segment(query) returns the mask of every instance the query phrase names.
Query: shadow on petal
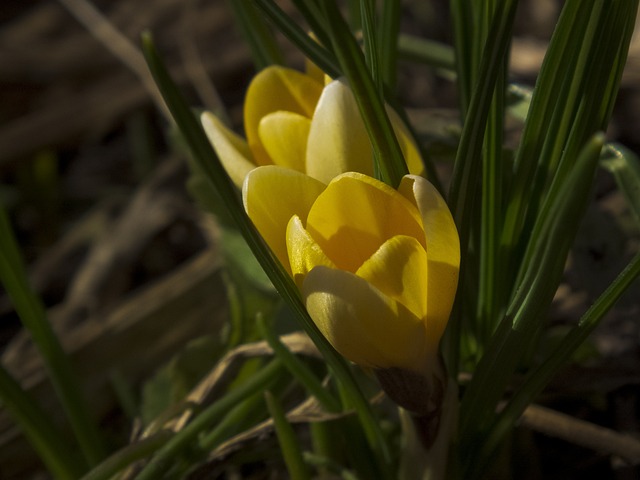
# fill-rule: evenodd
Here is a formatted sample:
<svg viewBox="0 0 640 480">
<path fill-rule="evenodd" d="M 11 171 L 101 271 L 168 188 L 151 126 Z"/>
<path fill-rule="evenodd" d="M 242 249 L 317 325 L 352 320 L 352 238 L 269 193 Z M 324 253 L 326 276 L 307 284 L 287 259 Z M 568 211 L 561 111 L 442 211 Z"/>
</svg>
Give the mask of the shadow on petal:
<svg viewBox="0 0 640 480">
<path fill-rule="evenodd" d="M 375 368 L 388 368 L 395 367 L 418 371 L 422 370 L 428 357 L 426 349 L 427 341 L 423 322 L 410 312 L 407 308 L 383 294 L 365 280 L 351 273 L 322 266 L 318 266 L 308 274 L 303 284 L 302 293 L 309 313 L 320 330 L 334 347 L 345 357 L 361 366 Z"/>
</svg>

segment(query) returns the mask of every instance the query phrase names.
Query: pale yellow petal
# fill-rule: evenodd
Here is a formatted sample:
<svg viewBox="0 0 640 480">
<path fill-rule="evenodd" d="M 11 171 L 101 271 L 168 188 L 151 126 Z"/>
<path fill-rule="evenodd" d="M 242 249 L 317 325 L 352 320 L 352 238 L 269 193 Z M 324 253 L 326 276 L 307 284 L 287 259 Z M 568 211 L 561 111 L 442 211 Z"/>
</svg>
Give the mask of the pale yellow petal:
<svg viewBox="0 0 640 480">
<path fill-rule="evenodd" d="M 284 111 L 278 111 L 264 116 L 259 124 L 259 137 L 264 147 L 274 164 L 296 170 L 305 173 L 305 157 L 311 119 L 295 113 Z"/>
<path fill-rule="evenodd" d="M 460 249 L 458 233 L 450 211 L 445 201 L 434 186 L 424 178 L 418 176 L 408 175 L 403 178 L 399 190 L 402 194 L 416 205 L 421 214 L 426 237 L 428 269 L 428 286 L 427 291 L 428 323 L 427 327 L 432 337 L 440 338 L 446 326 L 451 310 L 457 289 L 460 259 Z"/>
<path fill-rule="evenodd" d="M 424 244 L 424 234 L 419 213 L 416 207 L 396 191 L 382 182 L 358 173 L 350 172 L 335 178 L 317 199 L 310 211 L 307 219 L 306 228 L 328 257 L 341 269 L 355 272 L 367 259 L 373 255 L 384 242 L 396 235 L 405 235 L 413 237 Z"/>
<path fill-rule="evenodd" d="M 304 280 L 302 293 L 308 312 L 320 330 L 337 351 L 350 360 L 364 367 L 379 368 L 397 367 L 420 371 L 427 357 L 425 330 L 421 320 L 416 317 L 406 308 L 383 294 L 365 280 L 351 273 L 322 266 L 318 266 L 311 271 Z"/>
<path fill-rule="evenodd" d="M 322 91 L 323 85 L 309 76 L 294 70 L 279 66 L 270 66 L 261 71 L 253 78 L 246 95 L 244 106 L 244 124 L 248 143 L 254 155 L 254 159 L 258 165 L 267 165 L 273 163 L 264 149 L 259 137 L 258 128 L 261 119 L 268 114 L 277 111 L 290 111 L 311 118 Z"/>
<path fill-rule="evenodd" d="M 287 243 L 288 257 L 290 264 L 292 274 L 297 286 L 301 289 L 304 278 L 313 268 L 319 265 L 335 268 L 335 266 L 305 229 L 300 218 L 295 214 L 288 223 L 287 230 Z"/>
<path fill-rule="evenodd" d="M 305 220 L 311 206 L 318 196 L 325 188 L 324 184 L 308 176 L 290 169 L 274 166 L 266 166 L 254 169 L 247 175 L 242 189 L 244 206 L 247 213 L 259 232 L 284 266 L 291 273 L 288 258 L 286 243 L 286 231 L 289 220 L 295 215 Z"/>
<path fill-rule="evenodd" d="M 352 171 L 373 175 L 373 161 L 371 144 L 352 91 L 347 85 L 344 80 L 340 79 L 332 82 L 324 88 L 312 119 L 307 148 L 306 168 L 307 174 L 326 183 L 341 173 Z"/>
<path fill-rule="evenodd" d="M 424 164 L 417 146 L 408 128 L 398 114 L 391 108 L 387 106 L 386 110 L 392 123 L 396 137 L 401 148 L 409 172 L 416 175 L 425 176 Z"/>
<path fill-rule="evenodd" d="M 246 175 L 256 166 L 252 161 L 252 157 L 251 152 L 245 140 L 226 127 L 216 116 L 209 112 L 204 112 L 201 116 L 201 121 L 205 132 L 214 149 L 227 173 L 235 184 L 240 188 Z"/>
<path fill-rule="evenodd" d="M 396 236 L 385 242 L 357 271 L 356 275 L 366 280 L 387 296 L 401 303 L 406 307 L 417 317 L 423 319 L 427 316 L 427 254 L 424 248 L 415 238 L 406 236 Z"/>
</svg>

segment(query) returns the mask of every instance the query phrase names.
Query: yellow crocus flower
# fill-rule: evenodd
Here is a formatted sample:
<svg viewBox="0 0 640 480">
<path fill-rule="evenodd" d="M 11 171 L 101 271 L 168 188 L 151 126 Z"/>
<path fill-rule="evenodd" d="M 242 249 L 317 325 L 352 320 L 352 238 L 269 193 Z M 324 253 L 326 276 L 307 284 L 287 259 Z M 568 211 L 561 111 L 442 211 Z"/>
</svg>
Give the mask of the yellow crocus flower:
<svg viewBox="0 0 640 480">
<path fill-rule="evenodd" d="M 427 376 L 438 359 L 438 345 L 449 317 L 457 286 L 460 257 L 458 233 L 445 201 L 429 181 L 418 175 L 406 175 L 397 190 L 367 175 L 351 172 L 340 174 L 326 183 L 300 172 L 275 166 L 265 166 L 249 171 L 243 186 L 243 199 L 246 211 L 258 230 L 296 282 L 310 315 L 322 333 L 342 355 L 361 366 L 377 369 L 403 369 Z"/>
<path fill-rule="evenodd" d="M 317 75 L 308 75 L 282 66 L 271 66 L 259 72 L 253 79 L 247 91 L 244 106 L 244 125 L 246 140 L 225 126 L 216 116 L 209 112 L 203 113 L 201 119 L 205 131 L 228 174 L 234 183 L 240 187 L 247 174 L 257 166 L 276 165 L 293 169 L 326 183 L 339 174 L 350 171 L 373 175 L 372 148 L 354 96 L 344 79 L 338 79 L 324 84 L 318 80 Z M 423 174 L 423 164 L 415 143 L 401 120 L 393 110 L 387 108 L 410 172 L 419 175 Z"/>
</svg>

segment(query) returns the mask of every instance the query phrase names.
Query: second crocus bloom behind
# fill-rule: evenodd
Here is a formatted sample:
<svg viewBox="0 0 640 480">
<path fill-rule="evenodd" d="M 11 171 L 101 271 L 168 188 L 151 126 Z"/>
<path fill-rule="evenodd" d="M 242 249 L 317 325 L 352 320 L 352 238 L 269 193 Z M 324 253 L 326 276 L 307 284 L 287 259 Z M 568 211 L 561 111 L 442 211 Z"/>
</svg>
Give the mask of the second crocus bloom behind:
<svg viewBox="0 0 640 480">
<path fill-rule="evenodd" d="M 352 171 L 373 175 L 373 164 L 371 146 L 353 94 L 343 79 L 334 80 L 325 85 L 316 78 L 291 69 L 272 65 L 258 73 L 249 86 L 244 105 L 244 123 L 246 140 L 229 129 L 213 113 L 205 112 L 202 116 L 202 122 L 206 133 L 227 172 L 236 185 L 240 186 L 249 172 L 258 166 L 276 165 L 304 173 L 325 183 L 341 173 Z M 387 109 L 411 174 L 423 174 L 423 166 L 418 150 L 406 127 L 394 111 Z"/>
</svg>

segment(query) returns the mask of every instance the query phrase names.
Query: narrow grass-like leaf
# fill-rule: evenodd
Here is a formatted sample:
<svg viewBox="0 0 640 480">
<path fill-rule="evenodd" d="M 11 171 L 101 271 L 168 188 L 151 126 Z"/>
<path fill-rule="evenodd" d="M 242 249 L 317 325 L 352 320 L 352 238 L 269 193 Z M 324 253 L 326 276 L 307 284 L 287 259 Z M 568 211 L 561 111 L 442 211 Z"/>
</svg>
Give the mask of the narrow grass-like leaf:
<svg viewBox="0 0 640 480">
<path fill-rule="evenodd" d="M 378 95 L 382 95 L 383 89 L 383 80 L 380 65 L 378 45 L 378 36 L 375 6 L 375 0 L 360 0 L 361 5 L 362 21 L 363 44 L 364 56 L 372 78 L 378 92 Z"/>
<path fill-rule="evenodd" d="M 478 309 L 480 326 L 479 333 L 482 345 L 490 337 L 498 320 L 497 316 L 501 308 L 505 290 L 502 260 L 500 253 L 500 234 L 502 230 L 502 194 L 504 161 L 503 152 L 504 100 L 507 67 L 505 58 L 503 70 L 498 79 L 488 119 L 483 152 L 481 219 L 479 252 Z"/>
<path fill-rule="evenodd" d="M 41 300 L 30 288 L 19 250 L 4 208 L 0 204 L 0 281 L 4 286 L 23 325 L 29 333 L 43 358 L 52 383 L 57 393 L 85 458 L 89 466 L 97 464 L 104 456 L 102 441 L 81 392 L 80 383 L 72 369 L 70 362 L 50 324 L 47 320 L 44 306 Z"/>
<path fill-rule="evenodd" d="M 329 460 L 334 463 L 340 463 L 340 459 L 345 458 L 344 452 L 341 452 L 340 443 L 336 441 L 338 421 L 318 421 L 309 423 L 309 429 L 311 440 L 313 454 Z M 321 477 L 328 475 L 328 469 L 322 465 L 317 473 Z"/>
<path fill-rule="evenodd" d="M 465 252 L 468 246 L 474 209 L 472 204 L 476 199 L 477 182 L 482 163 L 481 153 L 489 110 L 498 78 L 503 70 L 503 66 L 511 38 L 511 33 L 517 0 L 504 0 L 496 9 L 491 28 L 492 34 L 488 37 L 480 66 L 479 79 L 472 96 L 468 114 L 465 121 L 456 157 L 449 195 L 449 203 L 459 232 L 461 248 Z M 445 338 L 444 352 L 450 374 L 456 376 L 459 357 L 460 328 L 462 303 L 461 298 L 465 288 L 459 288 L 455 308 L 448 327 L 450 331 Z M 469 258 L 462 255 L 459 284 L 465 287 L 466 265 Z"/>
<path fill-rule="evenodd" d="M 604 149 L 602 157 L 600 161 L 601 166 L 607 170 L 613 175 L 620 190 L 623 194 L 631 211 L 634 215 L 640 227 L 640 158 L 630 150 L 623 146 L 618 144 L 607 144 Z"/>
<path fill-rule="evenodd" d="M 277 335 L 266 326 L 263 318 L 260 315 L 257 319 L 257 323 L 259 331 L 273 350 L 276 356 L 281 360 L 283 364 L 298 381 L 306 388 L 308 392 L 318 400 L 323 407 L 329 411 L 334 412 L 340 411 L 340 404 L 325 388 L 312 371 L 306 365 L 287 349 L 287 348 L 279 339 Z"/>
<path fill-rule="evenodd" d="M 354 31 L 358 31 L 362 29 L 361 20 L 362 22 L 361 4 L 361 0 L 347 0 L 348 12 L 348 16 L 349 24 L 353 32 Z"/>
<path fill-rule="evenodd" d="M 511 429 L 525 409 L 542 391 L 547 384 L 570 359 L 573 353 L 578 349 L 631 284 L 640 276 L 640 253 L 638 253 L 624 270 L 593 304 L 583 316 L 580 321 L 558 345 L 546 360 L 526 377 L 518 390 L 509 401 L 496 420 L 489 433 L 482 443 L 478 454 L 475 458 L 478 464 L 470 466 L 470 470 L 474 478 L 482 473 L 491 459 L 495 457 L 495 453 L 505 436 Z"/>
<path fill-rule="evenodd" d="M 499 250 L 502 225 L 503 150 L 504 110 L 509 56 L 505 55 L 499 69 L 494 92 L 487 119 L 482 158 L 482 184 L 480 208 L 478 209 L 480 221 L 479 232 L 474 237 L 478 238 L 479 264 L 477 307 L 477 321 L 475 334 L 479 337 L 479 344 L 484 345 L 490 337 L 499 319 L 497 318 L 502 306 L 501 300 L 504 296 L 502 257 Z M 490 23 L 496 8 L 495 0 L 484 2 L 482 10 L 482 36 L 475 41 L 479 44 L 484 44 L 490 31 Z"/>
<path fill-rule="evenodd" d="M 304 53 L 304 55 L 332 78 L 336 78 L 340 76 L 340 70 L 338 62 L 333 54 L 323 46 L 316 42 L 303 30 L 276 4 L 271 0 L 254 0 L 255 6 L 260 9 L 281 32 Z"/>
<path fill-rule="evenodd" d="M 327 47 L 331 44 L 330 38 L 327 33 L 327 28 L 324 21 L 324 17 L 321 10 L 318 5 L 314 0 L 293 0 L 293 2 L 296 6 L 307 22 L 313 33 L 319 41 L 322 46 Z"/>
<path fill-rule="evenodd" d="M 471 220 L 472 204 L 475 199 L 476 181 L 481 168 L 481 152 L 486 126 L 486 122 L 494 90 L 506 56 L 511 36 L 511 30 L 517 2 L 513 0 L 505 0 L 496 10 L 491 29 L 493 33 L 488 39 L 482 60 L 478 84 L 474 90 L 469 111 L 469 117 L 464 125 L 456 158 L 449 198 L 451 209 L 460 233 L 462 249 L 466 249 Z"/>
<path fill-rule="evenodd" d="M 604 139 L 600 133 L 583 150 L 562 194 L 556 198 L 550 215 L 542 220 L 546 225 L 540 229 L 547 233 L 539 237 L 540 241 L 529 248 L 536 250 L 532 256 L 536 268 L 527 271 L 517 293 L 478 366 L 463 396 L 460 412 L 460 438 L 469 439 L 464 451 L 473 456 L 473 445 L 481 431 L 487 428 L 493 417 L 496 406 L 531 339 L 540 325 L 552 300 L 563 271 L 564 264 L 588 201 L 595 170 Z"/>
<path fill-rule="evenodd" d="M 531 194 L 526 219 L 522 226 L 526 231 L 533 232 L 527 237 L 521 236 L 521 245 L 537 242 L 540 235 L 545 234 L 538 228 L 544 224 L 537 219 L 548 216 L 555 197 L 561 194 L 565 187 L 566 180 L 573 168 L 574 163 L 584 142 L 598 130 L 605 129 L 608 122 L 608 105 L 610 96 L 615 96 L 619 79 L 619 71 L 612 66 L 620 61 L 611 55 L 611 51 L 626 55 L 629 40 L 624 33 L 630 22 L 629 18 L 633 19 L 632 11 L 628 10 L 629 2 L 615 2 L 607 4 L 603 14 L 597 9 L 595 19 L 600 22 L 597 28 L 585 30 L 594 38 L 592 54 L 586 65 L 597 64 L 603 68 L 595 69 L 585 67 L 579 74 L 583 92 L 581 100 L 571 121 L 571 128 L 565 136 L 565 143 L 557 154 L 561 156 L 558 162 L 553 161 L 557 166 L 548 163 L 550 157 L 542 159 Z M 531 265 L 530 249 L 522 257 L 521 248 L 513 254 L 520 260 L 520 272 L 516 285 Z M 547 176 L 548 168 L 554 173 L 550 185 L 544 191 L 542 178 Z M 594 101 L 597 97 L 601 102 Z M 635 4 L 637 10 L 637 0 Z"/>
<path fill-rule="evenodd" d="M 374 156 L 378 164 L 383 181 L 395 188 L 399 185 L 401 179 L 407 172 L 407 167 L 401 150 L 384 106 L 384 102 L 377 90 L 374 82 L 368 72 L 360 47 L 348 28 L 338 9 L 337 5 L 332 2 L 322 2 L 330 31 L 333 48 L 338 58 L 343 71 L 349 81 L 374 150 Z"/>
<path fill-rule="evenodd" d="M 27 394 L 7 371 L 0 364 L 0 402 L 3 408 L 11 415 L 50 473 L 58 479 L 71 480 L 77 478 L 85 467 L 83 463 L 79 461 L 72 446 L 64 442 L 64 436 L 53 423 L 50 416 L 42 410 L 32 397 Z"/>
<path fill-rule="evenodd" d="M 236 23 L 240 28 L 243 35 L 249 46 L 256 69 L 260 70 L 270 65 L 275 64 L 284 65 L 284 58 L 278 46 L 272 33 L 262 17 L 258 13 L 252 0 L 229 0 L 227 3 L 231 8 L 235 16 Z"/>
<path fill-rule="evenodd" d="M 631 40 L 635 30 L 640 0 L 630 0 L 622 1 L 618 1 L 617 15 L 611 17 L 608 27 L 604 27 L 608 31 L 612 31 L 619 39 L 619 48 L 614 52 L 609 51 L 607 44 L 598 44 L 598 48 L 605 49 L 605 52 L 613 56 L 613 63 L 609 77 L 609 82 L 604 91 L 600 119 L 600 129 L 605 130 L 613 111 L 614 106 L 620 86 L 621 80 L 628 56 Z"/>
<path fill-rule="evenodd" d="M 528 180 L 530 193 L 526 207 L 527 211 L 521 224 L 524 232 L 530 231 L 539 214 L 540 205 L 545 203 L 545 193 L 546 189 L 560 188 L 570 171 L 584 142 L 600 128 L 594 109 L 599 108 L 592 95 L 588 95 L 584 88 L 591 86 L 596 91 L 602 91 L 597 86 L 599 82 L 594 78 L 592 64 L 600 64 L 604 70 L 607 66 L 601 63 L 607 60 L 593 54 L 592 46 L 597 42 L 603 41 L 601 34 L 602 3 L 596 1 L 585 28 L 583 37 L 573 40 L 580 43 L 570 43 L 571 51 L 575 52 L 575 63 L 565 71 L 566 79 L 558 96 L 561 100 L 556 106 L 548 128 L 548 134 L 544 142 L 535 176 Z M 513 253 L 517 259 L 520 255 L 519 249 Z M 600 77 L 604 78 L 605 74 L 599 73 Z M 544 208 L 540 215 L 545 215 Z"/>
<path fill-rule="evenodd" d="M 306 480 L 311 478 L 308 466 L 304 460 L 302 451 L 300 447 L 299 442 L 291 425 L 288 421 L 284 410 L 278 401 L 271 392 L 267 391 L 264 395 L 267 405 L 269 411 L 273 420 L 276 433 L 282 454 L 283 455 L 289 476 L 293 480 Z"/>
<path fill-rule="evenodd" d="M 398 40 L 398 55 L 400 59 L 413 61 L 437 68 L 454 72 L 456 66 L 455 55 L 454 51 L 452 47 L 433 40 L 419 38 L 408 34 L 400 34 Z"/>
<path fill-rule="evenodd" d="M 319 331 L 308 313 L 291 278 L 265 243 L 244 211 L 236 190 L 213 150 L 201 126 L 193 115 L 177 87 L 168 74 L 167 70 L 157 53 L 149 34 L 144 34 L 143 39 L 143 51 L 148 64 L 163 96 L 193 155 L 195 161 L 206 175 L 212 187 L 218 191 L 226 209 L 236 221 L 238 227 L 263 269 L 287 304 L 291 307 L 302 327 L 324 357 L 340 385 L 348 392 L 349 404 L 356 411 L 371 447 L 375 451 L 381 477 L 385 478 L 390 477 L 385 466 L 390 464 L 390 450 L 370 405 L 359 388 L 346 362 L 333 348 Z"/>
<path fill-rule="evenodd" d="M 262 418 L 258 418 L 257 422 L 267 417 L 263 407 L 263 390 L 271 387 L 276 380 L 274 377 L 270 382 L 258 391 L 245 398 L 228 410 L 212 430 L 202 436 L 199 442 L 202 452 L 208 452 L 212 451 L 231 436 L 239 432 L 239 428 L 247 428 L 255 423 L 248 423 L 248 419 L 252 419 L 258 415 L 262 414 Z"/>
<path fill-rule="evenodd" d="M 530 200 L 531 180 L 534 176 L 540 160 L 541 153 L 547 139 L 553 139 L 554 131 L 549 129 L 555 111 L 562 113 L 564 97 L 557 92 L 563 91 L 563 85 L 572 77 L 568 74 L 573 70 L 577 57 L 572 47 L 580 50 L 580 40 L 583 35 L 590 17 L 586 9 L 592 6 L 593 0 L 570 0 L 565 3 L 539 73 L 521 140 L 514 163 L 514 173 L 508 197 L 501 242 L 502 248 L 508 250 L 507 254 L 517 256 L 513 251 L 518 240 L 525 218 L 525 211 Z"/>
<path fill-rule="evenodd" d="M 469 110 L 472 99 L 472 95 L 474 88 L 474 60 L 473 56 L 474 46 L 474 38 L 475 24 L 473 16 L 474 5 L 466 0 L 451 0 L 450 3 L 454 41 L 453 41 L 455 52 L 455 67 L 457 74 L 459 102 L 460 112 L 463 123 L 466 123 L 467 111 Z"/>
<path fill-rule="evenodd" d="M 393 0 L 387 0 L 383 2 L 380 20 L 379 36 L 380 68 L 383 82 L 390 91 L 394 91 L 396 85 L 399 31 L 400 27 L 400 2 Z"/>
</svg>

